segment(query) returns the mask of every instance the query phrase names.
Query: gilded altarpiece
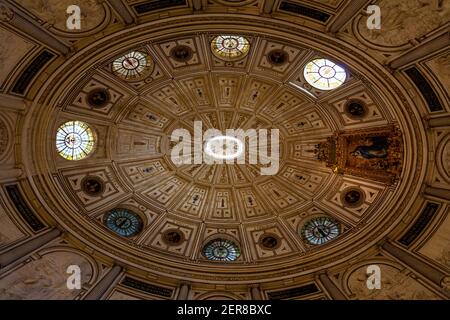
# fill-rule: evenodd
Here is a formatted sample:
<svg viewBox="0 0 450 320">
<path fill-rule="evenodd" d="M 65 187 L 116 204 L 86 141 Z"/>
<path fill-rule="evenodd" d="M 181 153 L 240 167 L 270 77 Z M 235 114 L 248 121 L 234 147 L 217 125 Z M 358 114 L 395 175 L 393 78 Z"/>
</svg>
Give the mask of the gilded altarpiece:
<svg viewBox="0 0 450 320">
<path fill-rule="evenodd" d="M 357 176 L 389 184 L 394 184 L 400 177 L 403 159 L 403 143 L 401 131 L 396 126 L 388 126 L 379 128 L 356 130 L 340 132 L 328 138 L 326 142 L 318 144 L 316 152 L 319 160 L 326 162 L 328 167 L 338 174 Z"/>
</svg>

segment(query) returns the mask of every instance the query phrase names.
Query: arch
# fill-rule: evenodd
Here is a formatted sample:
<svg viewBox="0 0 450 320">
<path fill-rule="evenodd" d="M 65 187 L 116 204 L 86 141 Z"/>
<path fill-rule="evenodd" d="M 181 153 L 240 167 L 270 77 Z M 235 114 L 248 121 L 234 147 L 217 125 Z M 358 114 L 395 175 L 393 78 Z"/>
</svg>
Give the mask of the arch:
<svg viewBox="0 0 450 320">
<path fill-rule="evenodd" d="M 83 290 L 72 289 L 68 289 L 67 285 L 67 281 L 70 275 L 67 272 L 67 267 L 71 265 L 76 265 L 80 267 L 82 289 L 93 284 L 97 280 L 98 272 L 97 262 L 85 253 L 72 248 L 61 246 L 46 248 L 38 252 L 40 258 L 31 260 L 27 263 L 16 268 L 2 277 L 2 287 L 0 294 L 1 298 L 16 299 L 75 299 Z"/>
<path fill-rule="evenodd" d="M 202 294 L 197 297 L 196 296 L 196 300 L 243 300 L 243 298 L 236 294 L 232 293 L 228 291 L 214 291 L 212 292 L 207 292 Z"/>
<path fill-rule="evenodd" d="M 450 157 L 450 134 L 447 134 L 440 142 L 438 145 L 436 153 L 435 163 L 436 163 L 437 170 L 441 176 L 446 182 L 450 184 L 450 163 L 449 165 Z"/>
</svg>

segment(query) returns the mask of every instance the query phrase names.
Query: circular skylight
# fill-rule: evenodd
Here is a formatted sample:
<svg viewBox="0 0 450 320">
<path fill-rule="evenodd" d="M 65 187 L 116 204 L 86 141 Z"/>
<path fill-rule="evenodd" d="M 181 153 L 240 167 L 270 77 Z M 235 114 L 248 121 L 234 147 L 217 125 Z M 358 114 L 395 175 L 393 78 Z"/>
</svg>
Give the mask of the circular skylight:
<svg viewBox="0 0 450 320">
<path fill-rule="evenodd" d="M 146 72 L 149 68 L 151 62 L 147 54 L 137 51 L 132 51 L 114 60 L 113 65 L 113 72 L 120 77 L 126 80 L 135 80 L 143 77 L 148 73 Z"/>
<path fill-rule="evenodd" d="M 81 160 L 88 156 L 93 150 L 95 141 L 93 132 L 87 123 L 79 121 L 69 121 L 60 126 L 57 131 L 56 138 L 56 148 L 60 156 L 68 160 Z"/>
<path fill-rule="evenodd" d="M 327 59 L 316 59 L 306 64 L 304 71 L 304 77 L 307 82 L 312 86 L 320 90 L 332 90 L 337 88 L 342 85 L 345 81 L 347 77 L 346 71 L 342 67 Z"/>
<path fill-rule="evenodd" d="M 209 242 L 204 246 L 203 251 L 204 256 L 210 260 L 215 261 L 235 261 L 240 255 L 240 250 L 238 246 L 233 242 L 229 240 L 223 239 L 214 239 Z"/>
<path fill-rule="evenodd" d="M 237 138 L 229 136 L 215 136 L 215 137 L 208 139 L 205 144 L 205 152 L 207 155 L 216 159 L 228 160 L 235 159 L 241 156 L 244 150 L 244 146 L 242 141 Z"/>
<path fill-rule="evenodd" d="M 337 237 L 340 233 L 340 228 L 339 223 L 335 220 L 329 217 L 325 216 L 316 217 L 309 220 L 305 223 L 301 231 L 301 234 L 304 240 L 313 245 L 320 245 L 325 243 Z"/>
<path fill-rule="evenodd" d="M 219 58 L 227 60 L 234 60 L 239 59 L 245 57 L 248 53 L 250 48 L 250 44 L 248 40 L 244 37 L 240 36 L 228 35 L 221 35 L 214 38 L 211 43 L 211 47 L 214 54 Z"/>
</svg>

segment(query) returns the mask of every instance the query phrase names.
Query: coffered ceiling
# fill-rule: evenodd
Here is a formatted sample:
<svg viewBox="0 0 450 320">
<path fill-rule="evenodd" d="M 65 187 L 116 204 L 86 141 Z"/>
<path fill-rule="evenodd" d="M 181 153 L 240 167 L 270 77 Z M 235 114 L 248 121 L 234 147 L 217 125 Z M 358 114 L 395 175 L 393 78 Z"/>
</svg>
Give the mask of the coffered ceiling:
<svg viewBox="0 0 450 320">
<path fill-rule="evenodd" d="M 349 291 L 363 295 L 356 279 L 362 270 L 349 274 L 342 265 L 365 254 L 374 254 L 381 241 L 400 238 L 425 206 L 424 185 L 446 191 L 450 182 L 448 129 L 432 130 L 424 121 L 448 114 L 448 48 L 426 55 L 426 44 L 443 35 L 449 19 L 448 3 L 412 1 L 375 1 L 387 15 L 383 19 L 383 32 L 366 29 L 365 1 L 243 1 L 166 1 L 166 7 L 155 1 L 127 0 L 114 5 L 107 1 L 83 1 L 82 31 L 67 31 L 65 11 L 72 1 L 44 2 L 26 0 L 13 4 L 7 1 L 14 15 L 3 9 L 0 41 L 12 44 L 0 49 L 0 94 L 25 102 L 27 110 L 0 116 L 0 160 L 9 170 L 2 190 L 14 184 L 35 212 L 43 228 L 58 228 L 64 231 L 64 241 L 106 264 L 123 264 L 131 274 L 152 277 L 170 285 L 181 279 L 204 284 L 243 284 L 271 282 L 269 290 L 282 286 L 285 279 L 313 279 L 316 271 L 337 268 L 339 281 L 352 278 Z M 224 133 L 226 129 L 279 131 L 279 166 L 273 175 L 260 174 L 267 164 L 255 163 L 212 164 L 200 163 L 176 165 L 171 152 L 179 141 L 171 136 L 179 128 L 195 137 L 195 122 L 202 122 L 202 133 L 214 127 Z M 307 64 L 322 58 L 345 70 L 345 82 L 327 91 L 307 79 Z M 22 16 L 46 31 L 34 40 L 10 26 Z M 239 53 L 227 54 L 217 36 L 242 41 Z M 88 140 L 81 142 L 64 131 L 79 125 Z M 80 160 L 72 161 L 73 154 L 60 151 L 80 143 Z M 421 58 L 409 58 L 407 53 L 426 43 Z M 23 227 L 9 233 L 12 242 L 19 240 Z M 247 299 L 246 289 L 235 287 L 234 295 Z M 208 295 L 203 287 L 191 294 L 200 297 Z M 419 16 L 424 23 L 416 25 L 410 20 Z M 387 263 L 392 278 L 398 269 Z M 321 74 L 337 72 L 331 66 Z M 435 210 L 448 211 L 444 205 Z"/>
</svg>

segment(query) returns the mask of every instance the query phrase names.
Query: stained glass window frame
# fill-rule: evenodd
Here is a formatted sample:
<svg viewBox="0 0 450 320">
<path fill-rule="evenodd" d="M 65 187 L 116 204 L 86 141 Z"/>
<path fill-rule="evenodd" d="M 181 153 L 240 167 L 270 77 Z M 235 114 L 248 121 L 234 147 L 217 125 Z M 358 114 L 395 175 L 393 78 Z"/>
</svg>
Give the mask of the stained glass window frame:
<svg viewBox="0 0 450 320">
<path fill-rule="evenodd" d="M 131 210 L 124 208 L 114 208 L 106 213 L 104 217 L 104 224 L 108 230 L 109 230 L 120 236 L 127 237 L 131 237 L 135 236 L 141 232 L 143 228 L 143 221 L 140 215 Z M 124 217 L 128 219 L 132 220 L 130 228 L 126 229 L 122 229 L 117 226 L 112 219 L 119 217 Z"/>
<path fill-rule="evenodd" d="M 56 139 L 55 144 L 58 154 L 63 158 L 70 161 L 78 161 L 84 159 L 90 155 L 95 148 L 96 135 L 92 128 L 85 122 L 77 120 L 71 120 L 60 125 L 56 131 Z M 73 140 L 68 141 L 69 135 L 76 136 L 82 141 L 77 146 Z M 71 142 L 75 146 L 70 146 Z"/>
<path fill-rule="evenodd" d="M 139 80 L 147 76 L 151 69 L 152 65 L 152 61 L 148 54 L 141 50 L 132 50 L 115 59 L 112 63 L 112 70 L 114 74 L 123 79 L 128 81 Z M 131 58 L 137 60 L 138 64 L 134 69 L 126 68 L 124 65 L 124 61 Z"/>
<path fill-rule="evenodd" d="M 235 261 L 240 257 L 241 253 L 240 247 L 233 241 L 228 239 L 222 238 L 218 238 L 208 241 L 203 247 L 202 252 L 204 257 L 211 261 L 216 262 L 231 262 Z M 226 248 L 228 252 L 226 257 L 221 258 L 214 254 L 214 249 L 221 246 Z M 229 249 L 232 248 L 232 250 Z"/>
<path fill-rule="evenodd" d="M 305 222 L 302 226 L 300 230 L 300 234 L 303 240 L 312 245 L 322 245 L 337 238 L 341 233 L 341 226 L 339 222 L 335 219 L 328 216 L 317 216 L 311 218 Z M 324 225 L 324 222 L 326 222 L 330 228 L 330 232 L 324 237 L 319 238 L 310 231 L 309 229 L 312 224 L 316 227 L 320 225 Z"/>
<path fill-rule="evenodd" d="M 238 60 L 243 58 L 249 54 L 250 48 L 250 41 L 245 37 L 240 35 L 222 34 L 224 35 L 219 35 L 215 37 L 211 42 L 211 49 L 214 55 L 220 59 L 230 61 Z M 238 46 L 232 49 L 228 49 L 223 45 L 225 41 L 230 39 L 233 39 L 238 42 Z"/>
<path fill-rule="evenodd" d="M 309 61 L 305 66 L 304 69 L 304 79 L 313 87 L 320 90 L 325 91 L 329 91 L 334 90 L 338 88 L 344 84 L 347 79 L 347 72 L 344 67 L 328 59 L 323 58 L 320 58 Z M 325 77 L 321 71 L 325 69 L 329 71 L 333 69 L 334 74 L 329 77 Z"/>
</svg>

